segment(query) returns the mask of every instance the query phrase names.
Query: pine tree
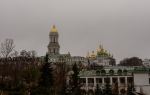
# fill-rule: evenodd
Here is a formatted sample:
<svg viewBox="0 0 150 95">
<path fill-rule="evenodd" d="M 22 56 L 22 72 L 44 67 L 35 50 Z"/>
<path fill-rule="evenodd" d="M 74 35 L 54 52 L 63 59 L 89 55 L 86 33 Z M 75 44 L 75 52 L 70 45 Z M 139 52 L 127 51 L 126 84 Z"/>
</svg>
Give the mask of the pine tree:
<svg viewBox="0 0 150 95">
<path fill-rule="evenodd" d="M 101 88 L 97 85 L 99 84 L 97 84 L 95 92 L 95 95 L 103 95 Z"/>
<path fill-rule="evenodd" d="M 119 94 L 118 83 L 117 82 L 113 84 L 112 94 L 114 95 L 118 95 Z"/>
<path fill-rule="evenodd" d="M 48 62 L 48 54 L 46 54 L 45 61 L 43 66 L 41 70 L 42 75 L 41 73 L 40 85 L 47 88 L 51 88 L 53 84 L 53 73 L 52 75 L 53 71 L 53 70 L 51 66 L 51 63 Z"/>
<path fill-rule="evenodd" d="M 73 95 L 80 95 L 81 94 L 80 91 L 81 93 L 80 89 L 79 78 L 78 74 L 79 76 L 79 70 L 76 63 L 73 65 L 72 71 L 73 69 L 72 82 L 72 91 Z"/>
<path fill-rule="evenodd" d="M 72 77 L 74 89 L 75 88 L 78 86 L 78 79 L 79 79 L 78 75 L 79 73 L 78 68 L 76 62 L 73 66 L 73 73 Z"/>
<path fill-rule="evenodd" d="M 39 81 L 39 85 L 38 88 L 33 91 L 34 92 L 30 94 L 33 95 L 51 95 L 52 94 L 53 80 L 53 70 L 51 66 L 51 63 L 48 62 L 48 56 L 47 53 L 44 61 L 44 64 L 41 70 L 41 76 Z"/>
<path fill-rule="evenodd" d="M 67 95 L 67 90 L 66 79 L 63 83 L 63 85 L 60 95 Z"/>
<path fill-rule="evenodd" d="M 133 84 L 129 85 L 128 86 L 127 91 L 127 95 L 134 95 L 133 91 L 134 93 L 135 91 L 135 89 Z"/>
<path fill-rule="evenodd" d="M 127 91 L 127 95 L 132 95 L 132 89 L 130 85 L 128 85 Z"/>
<path fill-rule="evenodd" d="M 111 87 L 108 81 L 106 81 L 106 83 L 103 95 L 112 95 L 112 92 Z"/>
</svg>

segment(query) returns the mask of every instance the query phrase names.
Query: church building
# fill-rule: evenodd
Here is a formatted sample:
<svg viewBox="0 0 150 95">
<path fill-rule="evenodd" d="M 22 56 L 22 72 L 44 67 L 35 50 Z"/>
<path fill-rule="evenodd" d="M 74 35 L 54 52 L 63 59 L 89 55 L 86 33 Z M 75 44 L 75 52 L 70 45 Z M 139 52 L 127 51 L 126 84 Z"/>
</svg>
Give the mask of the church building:
<svg viewBox="0 0 150 95">
<path fill-rule="evenodd" d="M 150 90 L 150 68 L 142 67 L 137 67 L 117 66 L 112 54 L 110 54 L 106 49 L 105 50 L 101 44 L 95 53 L 95 51 L 92 51 L 91 55 L 89 52 L 86 57 L 76 56 L 71 56 L 71 54 L 70 53 L 62 54 L 60 52 L 59 37 L 59 33 L 55 25 L 53 25 L 50 31 L 49 37 L 50 41 L 48 45 L 48 51 L 47 53 L 49 57 L 49 62 L 56 64 L 62 63 L 66 63 L 68 66 L 72 66 L 75 63 L 79 65 L 77 66 L 82 66 L 85 68 L 81 68 L 81 70 L 79 74 L 81 84 L 82 84 L 81 88 L 84 94 L 82 95 L 94 95 L 97 86 L 98 86 L 102 89 L 103 89 L 106 83 L 106 80 L 110 84 L 114 93 L 118 93 L 122 95 L 126 95 L 128 86 L 130 85 L 134 85 L 134 86 L 138 93 L 139 91 L 140 93 L 140 89 L 144 89 L 143 90 L 145 94 L 150 95 L 149 92 L 150 94 L 149 88 Z M 117 91 L 115 91 L 115 86 L 117 86 Z M 95 67 L 93 68 L 87 68 L 89 67 Z"/>
<path fill-rule="evenodd" d="M 60 51 L 59 38 L 59 34 L 57 28 L 56 29 L 55 25 L 53 25 L 50 31 L 49 36 L 50 41 L 48 45 L 48 52 L 49 58 L 49 62 L 56 63 L 64 62 L 68 65 L 73 65 L 71 64 L 78 63 L 76 64 L 80 63 L 84 64 L 87 63 L 87 59 L 83 57 L 77 56 L 71 56 L 71 54 L 69 52 L 65 54 L 61 54 Z"/>
</svg>

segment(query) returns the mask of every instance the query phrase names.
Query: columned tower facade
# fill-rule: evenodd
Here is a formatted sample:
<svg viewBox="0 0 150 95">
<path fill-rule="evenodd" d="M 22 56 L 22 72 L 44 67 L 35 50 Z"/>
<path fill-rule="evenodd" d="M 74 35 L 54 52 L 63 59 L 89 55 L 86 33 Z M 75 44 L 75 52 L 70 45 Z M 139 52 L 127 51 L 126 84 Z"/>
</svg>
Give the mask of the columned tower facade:
<svg viewBox="0 0 150 95">
<path fill-rule="evenodd" d="M 59 54 L 59 52 L 60 46 L 58 41 L 59 35 L 57 30 L 55 26 L 56 25 L 53 25 L 50 32 L 49 37 L 50 41 L 48 47 L 48 53 L 51 54 L 55 54 L 53 55 Z"/>
</svg>

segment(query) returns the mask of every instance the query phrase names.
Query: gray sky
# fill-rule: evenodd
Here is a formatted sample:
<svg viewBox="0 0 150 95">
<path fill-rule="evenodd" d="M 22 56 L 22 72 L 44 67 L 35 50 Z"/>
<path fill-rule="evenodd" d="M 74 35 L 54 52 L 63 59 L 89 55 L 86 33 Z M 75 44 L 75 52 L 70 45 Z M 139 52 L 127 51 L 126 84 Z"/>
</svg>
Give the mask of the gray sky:
<svg viewBox="0 0 150 95">
<path fill-rule="evenodd" d="M 0 43 L 6 38 L 10 38 L 14 39 L 16 46 L 16 50 L 20 51 L 20 50 L 24 49 L 29 50 L 36 50 L 38 53 L 38 55 L 44 55 L 47 50 L 47 46 L 49 41 L 48 35 L 52 25 L 55 24 L 58 29 L 60 36 L 59 40 L 61 47 L 61 53 L 67 53 L 69 50 L 72 55 L 78 55 L 85 56 L 87 52 L 94 50 L 101 44 L 112 53 L 117 60 L 120 60 L 126 57 L 137 56 L 141 58 L 150 58 L 150 42 L 149 44 L 150 38 L 150 0 L 0 0 Z"/>
</svg>

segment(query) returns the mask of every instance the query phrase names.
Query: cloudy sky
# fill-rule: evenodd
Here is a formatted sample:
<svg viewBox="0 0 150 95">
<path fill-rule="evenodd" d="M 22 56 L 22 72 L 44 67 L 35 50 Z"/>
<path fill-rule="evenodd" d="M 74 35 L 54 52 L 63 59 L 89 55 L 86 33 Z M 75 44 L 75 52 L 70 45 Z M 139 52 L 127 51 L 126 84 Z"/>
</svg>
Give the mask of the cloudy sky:
<svg viewBox="0 0 150 95">
<path fill-rule="evenodd" d="M 126 57 L 137 56 L 141 58 L 150 58 L 150 0 L 0 0 L 0 42 L 4 41 L 4 39 L 9 38 L 14 39 L 16 46 L 16 50 L 20 51 L 20 50 L 24 49 L 29 50 L 36 50 L 38 53 L 38 55 L 44 55 L 47 50 L 47 46 L 49 41 L 48 35 L 51 27 L 54 23 L 58 29 L 60 36 L 59 40 L 61 47 L 61 53 L 67 53 L 69 50 L 72 55 L 77 55 L 86 56 L 86 52 L 94 50 L 100 45 L 98 44 L 103 44 L 104 47 L 112 53 L 117 60 L 120 60 Z"/>
</svg>

